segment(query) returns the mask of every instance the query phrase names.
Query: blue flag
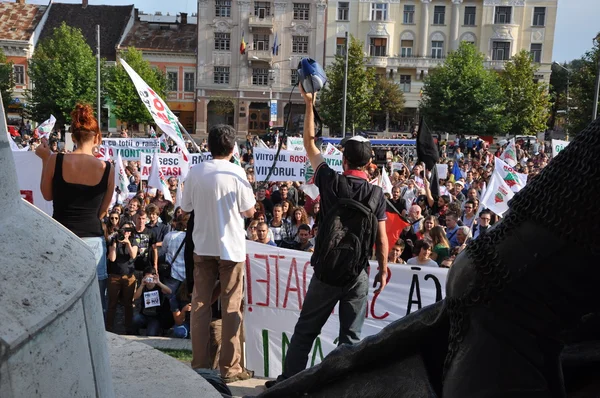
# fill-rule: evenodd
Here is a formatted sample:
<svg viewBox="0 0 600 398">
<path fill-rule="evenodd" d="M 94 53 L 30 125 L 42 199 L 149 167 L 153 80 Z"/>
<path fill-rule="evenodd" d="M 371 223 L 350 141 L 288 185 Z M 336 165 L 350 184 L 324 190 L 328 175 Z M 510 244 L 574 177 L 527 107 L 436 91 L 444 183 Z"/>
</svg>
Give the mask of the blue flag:
<svg viewBox="0 0 600 398">
<path fill-rule="evenodd" d="M 454 165 L 452 171 L 452 173 L 454 176 L 455 181 L 457 181 L 462 178 L 463 178 L 463 176 L 459 167 L 458 162 L 459 161 L 454 161 Z"/>
<path fill-rule="evenodd" d="M 278 36 L 276 31 L 274 42 L 272 49 L 272 53 L 273 55 L 277 55 L 278 51 L 278 45 L 277 40 L 278 42 Z"/>
</svg>

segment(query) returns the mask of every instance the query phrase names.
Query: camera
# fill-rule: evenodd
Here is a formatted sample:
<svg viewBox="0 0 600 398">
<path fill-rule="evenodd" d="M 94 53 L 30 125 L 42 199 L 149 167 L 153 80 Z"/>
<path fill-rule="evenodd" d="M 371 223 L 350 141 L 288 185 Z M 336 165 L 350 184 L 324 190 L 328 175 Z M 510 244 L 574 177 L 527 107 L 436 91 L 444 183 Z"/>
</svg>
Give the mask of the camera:
<svg viewBox="0 0 600 398">
<path fill-rule="evenodd" d="M 134 232 L 134 228 L 128 227 L 124 228 L 119 229 L 117 238 L 119 242 L 125 239 L 125 233 L 128 232 Z"/>
<path fill-rule="evenodd" d="M 152 277 L 148 277 L 144 279 L 146 280 L 145 281 L 148 283 L 154 283 L 154 278 Z"/>
</svg>

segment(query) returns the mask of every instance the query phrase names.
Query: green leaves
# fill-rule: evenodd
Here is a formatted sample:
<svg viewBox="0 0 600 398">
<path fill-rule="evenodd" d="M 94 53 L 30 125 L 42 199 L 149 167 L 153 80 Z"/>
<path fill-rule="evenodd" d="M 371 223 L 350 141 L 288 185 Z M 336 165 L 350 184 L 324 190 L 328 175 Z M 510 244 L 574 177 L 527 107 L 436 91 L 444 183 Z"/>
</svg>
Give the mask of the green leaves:
<svg viewBox="0 0 600 398">
<path fill-rule="evenodd" d="M 111 100 L 115 103 L 114 113 L 119 120 L 126 121 L 129 125 L 153 123 L 152 117 L 140 99 L 133 83 L 125 70 L 120 64 L 108 70 L 105 86 L 107 94 Z M 144 60 L 142 52 L 134 48 L 130 48 L 125 52 L 121 56 L 159 96 L 166 101 L 167 87 L 167 81 L 164 72 L 156 68 L 152 67 L 148 61 Z"/>
<path fill-rule="evenodd" d="M 379 109 L 379 97 L 374 93 L 376 82 L 374 69 L 366 67 L 363 51 L 363 43 L 350 35 L 350 40 L 348 56 L 348 75 L 346 125 L 346 130 L 365 129 L 370 126 L 370 112 Z M 328 79 L 328 83 L 322 91 L 319 97 L 320 112 L 324 122 L 330 128 L 331 132 L 341 132 L 342 128 L 343 89 L 344 75 L 344 57 L 337 55 L 333 64 L 328 67 L 326 71 Z"/>
<path fill-rule="evenodd" d="M 507 132 L 513 135 L 534 135 L 546 129 L 550 105 L 547 87 L 542 83 L 535 81 L 535 74 L 538 68 L 532 61 L 529 53 L 523 50 L 505 64 L 505 70 L 500 76 L 500 83 L 504 91 L 506 114 L 508 121 Z"/>
<path fill-rule="evenodd" d="M 48 118 L 51 113 L 57 118 L 57 125 L 61 126 L 70 120 L 70 113 L 77 102 L 95 103 L 96 97 L 96 59 L 80 30 L 70 27 L 63 23 L 60 27 L 56 28 L 52 36 L 39 43 L 29 63 L 29 75 L 33 83 L 33 89 L 27 93 L 30 111 L 32 119 L 40 122 Z"/>
<path fill-rule="evenodd" d="M 483 55 L 479 53 L 473 45 L 463 42 L 457 51 L 450 54 L 444 64 L 430 71 L 424 82 L 423 95 L 420 105 L 420 111 L 432 129 L 457 134 L 469 134 L 486 135 L 499 134 L 504 131 L 507 122 L 504 116 L 505 107 L 503 99 L 503 93 L 496 73 L 485 69 Z"/>
<path fill-rule="evenodd" d="M 2 98 L 5 114 L 7 114 L 8 105 L 12 102 L 12 93 L 14 84 L 13 75 L 13 62 L 7 62 L 7 59 L 2 49 L 0 49 L 0 91 Z"/>
</svg>

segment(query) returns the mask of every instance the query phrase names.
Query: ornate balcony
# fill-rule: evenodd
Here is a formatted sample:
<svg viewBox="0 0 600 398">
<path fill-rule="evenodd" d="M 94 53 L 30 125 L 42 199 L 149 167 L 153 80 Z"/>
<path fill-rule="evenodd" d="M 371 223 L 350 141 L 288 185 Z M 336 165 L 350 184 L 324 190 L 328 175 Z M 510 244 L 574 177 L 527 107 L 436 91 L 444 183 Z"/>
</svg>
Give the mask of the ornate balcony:
<svg viewBox="0 0 600 398">
<path fill-rule="evenodd" d="M 273 60 L 273 56 L 272 51 L 268 50 L 247 50 L 248 57 L 248 61 L 251 63 L 256 62 L 265 62 L 270 64 Z"/>
<path fill-rule="evenodd" d="M 248 25 L 251 33 L 253 29 L 268 30 L 271 34 L 273 31 L 273 16 L 267 16 L 260 18 L 254 15 L 250 15 Z"/>
</svg>

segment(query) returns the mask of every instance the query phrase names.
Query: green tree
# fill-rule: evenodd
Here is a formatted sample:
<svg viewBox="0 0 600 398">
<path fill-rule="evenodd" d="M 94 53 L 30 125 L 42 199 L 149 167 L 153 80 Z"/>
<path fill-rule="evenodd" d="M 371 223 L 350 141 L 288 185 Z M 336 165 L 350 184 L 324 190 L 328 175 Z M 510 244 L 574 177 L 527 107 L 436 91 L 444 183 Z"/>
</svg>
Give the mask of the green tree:
<svg viewBox="0 0 600 398">
<path fill-rule="evenodd" d="M 391 79 L 381 75 L 376 82 L 374 93 L 380 106 L 380 110 L 386 117 L 386 131 L 388 130 L 390 121 L 396 121 L 397 119 L 402 113 L 405 103 L 404 95 L 397 83 L 396 83 Z"/>
<path fill-rule="evenodd" d="M 563 68 L 571 69 L 572 67 L 571 63 L 565 63 L 561 66 L 552 63 L 552 70 L 550 78 L 550 92 L 551 112 L 548 124 L 549 129 L 555 129 L 558 117 L 557 111 L 566 109 L 566 95 L 567 83 L 569 79 L 569 72 Z"/>
<path fill-rule="evenodd" d="M 546 85 L 535 80 L 535 74 L 538 68 L 532 61 L 530 53 L 523 50 L 506 63 L 504 72 L 500 76 L 500 83 L 503 89 L 506 109 L 505 113 L 508 120 L 507 132 L 514 135 L 533 135 L 546 130 L 550 107 L 548 91 Z"/>
<path fill-rule="evenodd" d="M 420 111 L 432 130 L 458 134 L 495 135 L 503 132 L 506 124 L 504 114 L 503 92 L 499 84 L 497 73 L 487 70 L 484 66 L 483 54 L 479 53 L 472 44 L 462 42 L 457 51 L 450 53 L 445 63 L 430 71 L 429 75 L 424 80 L 423 94 L 420 104 Z"/>
<path fill-rule="evenodd" d="M 366 67 L 366 63 L 363 51 L 363 43 L 350 35 L 348 59 L 347 111 L 346 116 L 346 129 L 352 131 L 369 127 L 371 112 L 379 109 L 379 103 L 374 91 L 376 82 L 374 69 Z M 341 132 L 342 128 L 343 89 L 345 66 L 344 56 L 336 54 L 335 61 L 326 70 L 328 82 L 319 97 L 319 110 L 324 122 L 332 132 Z"/>
<path fill-rule="evenodd" d="M 8 106 L 12 101 L 12 94 L 14 85 L 13 74 L 13 62 L 7 62 L 7 59 L 2 49 L 0 49 L 0 91 L 3 103 L 5 114 L 7 113 Z"/>
<path fill-rule="evenodd" d="M 592 120 L 593 103 L 595 95 L 595 82 L 598 71 L 598 63 L 600 60 L 600 42 L 596 41 L 594 47 L 584 55 L 581 59 L 575 60 L 571 63 L 572 67 L 572 71 L 570 83 L 570 91 L 569 96 L 573 99 L 568 102 L 571 108 L 569 116 L 570 121 L 569 126 L 570 132 L 576 133 L 584 129 Z"/>
<path fill-rule="evenodd" d="M 67 26 L 64 22 L 61 26 L 55 28 L 52 36 L 40 42 L 29 63 L 29 75 L 33 83 L 33 88 L 27 95 L 32 119 L 41 122 L 47 119 L 52 114 L 57 118 L 57 126 L 64 125 L 70 118 L 70 113 L 78 101 L 93 104 L 96 100 L 96 59 L 90 48 L 79 29 Z"/>
<path fill-rule="evenodd" d="M 154 122 L 152 117 L 140 99 L 136 89 L 131 79 L 123 67 L 120 64 L 108 70 L 105 86 L 107 94 L 116 105 L 114 111 L 115 115 L 118 119 L 126 122 L 130 125 L 134 125 L 142 123 L 147 124 Z M 122 57 L 158 95 L 166 101 L 167 87 L 167 82 L 165 73 L 157 68 L 153 68 L 149 62 L 143 59 L 142 52 L 130 46 L 122 55 Z"/>
</svg>

